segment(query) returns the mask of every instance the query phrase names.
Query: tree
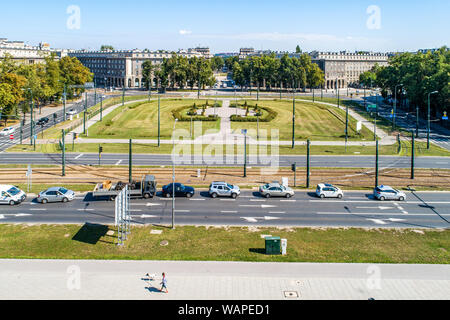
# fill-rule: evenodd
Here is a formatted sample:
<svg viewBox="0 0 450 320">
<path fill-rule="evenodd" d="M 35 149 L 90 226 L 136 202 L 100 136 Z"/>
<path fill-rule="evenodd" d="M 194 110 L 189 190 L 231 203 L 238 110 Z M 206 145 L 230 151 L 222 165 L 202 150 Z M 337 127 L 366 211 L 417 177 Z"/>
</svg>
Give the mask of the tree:
<svg viewBox="0 0 450 320">
<path fill-rule="evenodd" d="M 214 56 L 211 60 L 211 66 L 214 72 L 215 71 L 221 71 L 225 63 L 223 58 L 219 56 Z"/>
<path fill-rule="evenodd" d="M 70 89 L 69 86 L 72 85 L 82 85 L 88 82 L 93 81 L 93 75 L 88 68 L 84 66 L 76 57 L 69 57 L 67 56 L 62 58 L 59 62 L 60 79 L 59 86 L 60 93 L 62 93 L 64 84 L 66 85 L 67 94 L 68 98 L 73 98 L 75 94 L 79 94 L 85 90 L 83 89 Z"/>
<path fill-rule="evenodd" d="M 302 51 L 299 45 L 297 45 L 296 48 L 296 53 L 298 54 L 302 53 Z"/>
<path fill-rule="evenodd" d="M 114 47 L 110 45 L 102 45 L 100 49 L 100 51 L 114 51 Z"/>
</svg>

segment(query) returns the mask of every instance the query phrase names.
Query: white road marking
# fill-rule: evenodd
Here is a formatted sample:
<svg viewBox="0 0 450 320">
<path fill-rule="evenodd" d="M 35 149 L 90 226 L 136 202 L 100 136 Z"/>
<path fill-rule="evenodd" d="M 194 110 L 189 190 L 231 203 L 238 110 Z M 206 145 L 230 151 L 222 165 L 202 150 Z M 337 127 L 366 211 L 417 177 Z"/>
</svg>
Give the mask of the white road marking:
<svg viewBox="0 0 450 320">
<path fill-rule="evenodd" d="M 221 211 L 221 213 L 238 213 L 238 211 Z"/>
<path fill-rule="evenodd" d="M 269 214 L 284 214 L 287 212 L 283 212 L 279 211 L 281 212 L 269 212 Z"/>
<path fill-rule="evenodd" d="M 85 208 L 87 209 L 77 209 L 77 211 L 94 211 L 94 209 L 89 209 Z"/>
<path fill-rule="evenodd" d="M 394 207 L 390 207 L 378 206 L 379 209 L 382 210 L 395 209 Z M 355 207 L 358 209 L 375 209 L 378 207 Z"/>
<path fill-rule="evenodd" d="M 382 220 L 378 219 L 365 219 L 373 222 L 374 222 L 374 223 L 383 225 L 388 224 Z"/>
<path fill-rule="evenodd" d="M 188 199 L 191 201 L 205 201 L 205 199 Z"/>
<path fill-rule="evenodd" d="M 156 218 L 157 216 L 152 215 L 148 215 L 142 214 L 144 215 L 131 215 L 131 217 L 138 217 L 143 219 L 146 218 Z"/>
<path fill-rule="evenodd" d="M 115 166 L 121 165 L 119 164 L 124 160 L 120 160 L 116 162 Z"/>
<path fill-rule="evenodd" d="M 175 210 L 175 212 L 183 212 L 187 213 L 188 212 L 192 212 L 189 210 Z"/>
<path fill-rule="evenodd" d="M 76 157 L 73 159 L 77 160 L 83 156 L 85 154 L 81 154 Z"/>
<path fill-rule="evenodd" d="M 269 208 L 273 208 L 278 206 L 268 205 L 239 205 L 242 207 L 254 207 Z"/>
<path fill-rule="evenodd" d="M 28 209 L 31 211 L 47 211 L 47 209 Z"/>
<path fill-rule="evenodd" d="M 280 202 L 295 202 L 298 200 L 280 200 Z"/>
</svg>

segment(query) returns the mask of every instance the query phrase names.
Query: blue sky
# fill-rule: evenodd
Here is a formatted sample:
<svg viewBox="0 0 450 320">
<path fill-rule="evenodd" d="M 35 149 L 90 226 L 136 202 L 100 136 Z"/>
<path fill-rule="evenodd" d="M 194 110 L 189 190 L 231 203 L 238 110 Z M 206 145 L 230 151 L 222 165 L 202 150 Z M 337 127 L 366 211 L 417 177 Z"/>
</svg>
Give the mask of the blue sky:
<svg viewBox="0 0 450 320">
<path fill-rule="evenodd" d="M 377 0 L 308 1 L 278 0 L 230 0 L 226 1 L 206 0 L 139 1 L 135 0 L 112 0 L 30 1 L 16 0 L 1 2 L 0 36 L 14 40 L 22 40 L 33 45 L 42 41 L 50 43 L 52 47 L 97 49 L 103 44 L 110 44 L 119 49 L 139 48 L 175 50 L 199 45 L 209 46 L 214 53 L 238 51 L 240 47 L 293 51 L 298 43 L 303 50 L 361 50 L 384 51 L 411 50 L 449 45 L 450 31 L 450 0 L 399 0 L 395 1 Z M 67 22 L 71 16 L 66 9 L 73 4 L 80 8 L 80 29 L 68 29 Z M 374 11 L 366 12 L 371 5 L 379 8 L 380 20 L 373 17 Z M 370 28 L 366 25 L 369 19 L 372 24 Z M 379 28 L 374 28 L 374 23 L 379 22 Z"/>
</svg>

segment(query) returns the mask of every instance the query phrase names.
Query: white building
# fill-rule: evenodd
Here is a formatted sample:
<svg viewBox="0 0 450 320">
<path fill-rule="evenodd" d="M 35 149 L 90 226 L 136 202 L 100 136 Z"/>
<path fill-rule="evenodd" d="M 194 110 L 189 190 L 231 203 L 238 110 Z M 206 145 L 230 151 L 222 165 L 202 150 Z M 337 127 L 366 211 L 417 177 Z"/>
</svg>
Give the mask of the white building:
<svg viewBox="0 0 450 320">
<path fill-rule="evenodd" d="M 31 46 L 26 44 L 22 41 L 9 41 L 5 38 L 0 38 L 0 59 L 5 57 L 7 54 L 11 55 L 12 59 L 18 63 L 29 64 L 41 63 L 45 61 L 44 58 L 52 53 L 56 54 L 57 58 L 61 58 L 69 52 L 66 50 L 51 49 L 49 44 L 45 43 L 41 43 L 37 46 Z"/>
</svg>

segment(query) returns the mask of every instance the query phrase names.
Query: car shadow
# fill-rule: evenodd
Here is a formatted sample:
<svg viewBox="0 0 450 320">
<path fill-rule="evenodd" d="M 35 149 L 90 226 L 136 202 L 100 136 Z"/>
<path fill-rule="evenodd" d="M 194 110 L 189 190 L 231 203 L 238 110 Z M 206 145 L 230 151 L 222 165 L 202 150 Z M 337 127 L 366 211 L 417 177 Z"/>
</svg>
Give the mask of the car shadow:
<svg viewBox="0 0 450 320">
<path fill-rule="evenodd" d="M 307 192 L 307 196 L 314 198 L 319 198 L 315 192 Z"/>
<path fill-rule="evenodd" d="M 211 198 L 211 197 L 208 191 L 202 191 L 198 194 L 202 197 L 207 198 Z"/>
</svg>

